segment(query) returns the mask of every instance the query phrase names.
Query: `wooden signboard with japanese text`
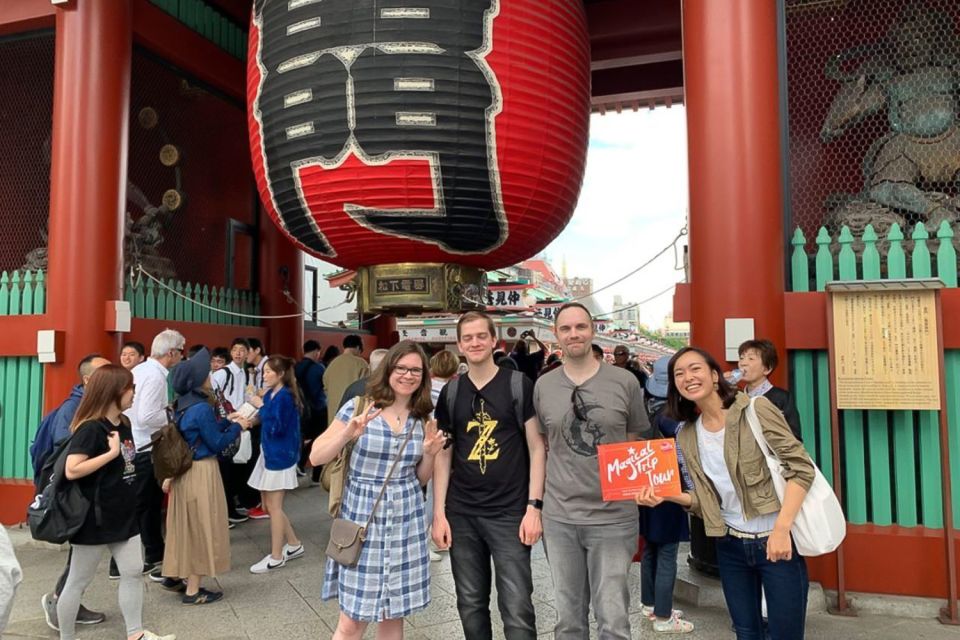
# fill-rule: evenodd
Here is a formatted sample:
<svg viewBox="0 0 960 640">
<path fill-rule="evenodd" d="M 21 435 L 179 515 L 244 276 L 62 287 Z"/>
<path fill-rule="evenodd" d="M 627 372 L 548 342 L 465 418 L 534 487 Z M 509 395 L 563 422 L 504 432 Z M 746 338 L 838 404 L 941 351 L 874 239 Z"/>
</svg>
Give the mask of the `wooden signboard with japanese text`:
<svg viewBox="0 0 960 640">
<path fill-rule="evenodd" d="M 656 440 L 633 441 L 597 446 L 602 496 L 603 501 L 632 500 L 641 487 L 654 486 L 657 496 L 669 496 L 682 494 L 675 440 L 671 439 L 654 439 Z"/>
<path fill-rule="evenodd" d="M 937 329 L 936 291 L 927 289 L 897 290 L 866 289 L 861 291 L 836 291 L 832 292 L 836 399 L 837 409 L 918 410 L 937 410 L 941 409 L 939 353 Z"/>
</svg>

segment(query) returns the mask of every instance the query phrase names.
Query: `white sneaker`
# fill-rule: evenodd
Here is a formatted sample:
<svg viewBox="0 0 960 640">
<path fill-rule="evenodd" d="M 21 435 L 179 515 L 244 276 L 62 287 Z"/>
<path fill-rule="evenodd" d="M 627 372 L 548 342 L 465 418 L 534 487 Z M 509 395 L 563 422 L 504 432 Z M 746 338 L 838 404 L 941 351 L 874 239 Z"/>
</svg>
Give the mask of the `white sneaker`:
<svg viewBox="0 0 960 640">
<path fill-rule="evenodd" d="M 287 561 L 298 558 L 304 555 L 305 551 L 303 545 L 301 544 L 295 547 L 287 544 L 285 544 L 283 548 L 283 553 L 284 561 Z"/>
<path fill-rule="evenodd" d="M 282 568 L 285 564 L 286 560 L 283 558 L 276 560 L 272 558 L 271 554 L 267 554 L 261 561 L 255 564 L 250 567 L 250 572 L 256 574 L 264 574 L 276 569 Z"/>
<path fill-rule="evenodd" d="M 160 636 L 153 632 L 144 629 L 140 640 L 176 640 L 176 634 L 171 634 Z"/>
<path fill-rule="evenodd" d="M 688 621 L 675 616 L 667 620 L 655 620 L 653 623 L 653 630 L 658 633 L 679 634 L 691 633 L 694 629 L 694 625 Z"/>
<path fill-rule="evenodd" d="M 650 606 L 643 605 L 641 608 L 641 614 L 646 617 L 651 621 L 656 621 L 656 616 L 654 613 L 654 607 Z M 684 616 L 684 612 L 679 609 L 672 609 L 671 614 L 671 618 L 681 618 Z"/>
</svg>

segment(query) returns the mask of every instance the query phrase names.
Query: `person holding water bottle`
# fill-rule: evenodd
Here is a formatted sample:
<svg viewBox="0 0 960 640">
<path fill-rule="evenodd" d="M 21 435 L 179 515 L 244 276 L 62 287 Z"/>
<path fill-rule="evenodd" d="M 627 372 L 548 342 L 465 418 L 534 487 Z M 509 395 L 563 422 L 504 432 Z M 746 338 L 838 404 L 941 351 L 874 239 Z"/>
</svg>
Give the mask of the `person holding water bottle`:
<svg viewBox="0 0 960 640">
<path fill-rule="evenodd" d="M 802 442 L 802 435 L 799 414 L 789 391 L 773 385 L 768 378 L 778 365 L 778 356 L 776 348 L 770 340 L 762 339 L 745 341 L 738 348 L 739 357 L 738 368 L 724 374 L 725 379 L 732 385 L 736 386 L 741 381 L 745 383 L 745 392 L 751 397 L 763 396 L 779 408 L 795 437 Z"/>
</svg>

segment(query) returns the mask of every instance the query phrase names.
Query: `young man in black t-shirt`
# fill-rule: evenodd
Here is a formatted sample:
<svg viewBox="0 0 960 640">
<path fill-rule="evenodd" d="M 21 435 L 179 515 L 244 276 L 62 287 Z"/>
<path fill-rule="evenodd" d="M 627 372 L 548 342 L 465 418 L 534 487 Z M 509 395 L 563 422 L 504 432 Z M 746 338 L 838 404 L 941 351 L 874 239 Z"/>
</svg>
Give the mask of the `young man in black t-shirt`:
<svg viewBox="0 0 960 640">
<path fill-rule="evenodd" d="M 435 413 L 439 428 L 446 432 L 452 444 L 437 456 L 434 474 L 435 497 L 433 538 L 439 549 L 449 548 L 458 608 L 465 636 L 471 640 L 491 640 L 492 632 L 489 604 L 491 589 L 491 558 L 495 570 L 500 611 L 506 640 L 531 640 L 537 637 L 532 599 L 533 586 L 529 548 L 539 540 L 546 453 L 532 401 L 533 382 L 521 373 L 496 366 L 493 361 L 493 350 L 497 340 L 495 326 L 488 315 L 471 311 L 460 318 L 457 327 L 458 347 L 469 363 L 469 372 L 441 389 Z M 456 396 L 447 400 L 452 389 Z"/>
</svg>

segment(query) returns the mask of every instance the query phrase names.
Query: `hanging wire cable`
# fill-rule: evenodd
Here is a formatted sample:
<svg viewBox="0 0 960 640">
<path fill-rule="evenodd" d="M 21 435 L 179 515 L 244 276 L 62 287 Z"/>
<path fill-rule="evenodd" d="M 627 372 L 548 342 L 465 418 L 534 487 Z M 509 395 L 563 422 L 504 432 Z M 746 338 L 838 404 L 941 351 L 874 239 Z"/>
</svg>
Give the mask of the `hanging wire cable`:
<svg viewBox="0 0 960 640">
<path fill-rule="evenodd" d="M 171 287 L 154 276 L 142 267 L 142 265 L 137 265 L 136 270 L 141 274 L 153 281 L 160 287 L 189 302 L 193 305 L 226 315 L 252 319 L 285 319 L 302 317 L 311 314 L 302 310 L 302 307 L 292 299 L 289 291 L 283 291 L 287 298 L 297 306 L 301 308 L 301 313 L 280 315 L 257 315 L 230 311 L 212 306 L 195 300 L 191 298 Z M 335 305 L 317 310 L 317 312 L 328 310 L 341 306 L 347 302 L 345 301 Z"/>
<path fill-rule="evenodd" d="M 678 282 L 671 285 L 665 289 L 642 301 L 616 310 L 613 312 L 594 317 L 594 320 L 605 319 L 609 319 L 605 316 L 612 316 L 624 311 L 636 308 L 661 296 L 673 290 L 677 284 L 681 284 L 684 282 Z"/>
<path fill-rule="evenodd" d="M 685 225 L 673 240 L 656 254 L 648 260 L 635 269 L 614 281 L 604 286 L 594 290 L 590 293 L 570 300 L 567 302 L 576 302 L 597 294 L 616 285 L 634 275 L 652 263 L 672 248 L 676 247 L 678 241 L 687 234 L 687 228 Z"/>
</svg>

